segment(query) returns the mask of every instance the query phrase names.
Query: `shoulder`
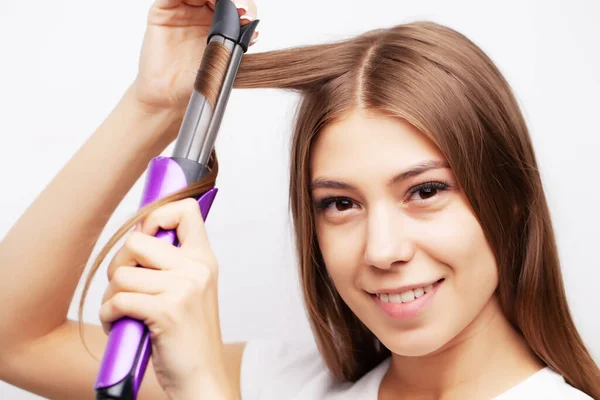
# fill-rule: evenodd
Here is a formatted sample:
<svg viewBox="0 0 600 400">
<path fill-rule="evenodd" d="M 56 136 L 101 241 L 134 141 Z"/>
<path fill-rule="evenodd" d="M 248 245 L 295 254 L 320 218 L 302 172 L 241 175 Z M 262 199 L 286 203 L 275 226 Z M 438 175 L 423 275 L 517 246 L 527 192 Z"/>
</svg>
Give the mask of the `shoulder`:
<svg viewBox="0 0 600 400">
<path fill-rule="evenodd" d="M 340 383 L 335 381 L 319 351 L 315 342 L 311 339 L 283 340 L 279 339 L 260 339 L 248 341 L 246 345 L 242 356 L 240 380 L 242 399 L 246 400 L 305 399 L 317 399 L 376 398 L 378 384 L 385 371 L 385 362 L 362 379 L 355 383 L 348 382 Z"/>
<path fill-rule="evenodd" d="M 590 396 L 570 385 L 565 381 L 564 377 L 548 367 L 545 367 L 528 378 L 527 379 L 498 397 L 497 400 L 537 399 L 560 400 L 593 400 Z"/>
<path fill-rule="evenodd" d="M 328 371 L 314 342 L 308 339 L 283 340 L 275 338 L 251 340 L 247 342 L 242 357 L 240 382 L 243 399 L 267 399 L 276 398 L 286 393 L 296 393 L 303 387 L 307 385 L 323 384 L 328 378 Z"/>
</svg>

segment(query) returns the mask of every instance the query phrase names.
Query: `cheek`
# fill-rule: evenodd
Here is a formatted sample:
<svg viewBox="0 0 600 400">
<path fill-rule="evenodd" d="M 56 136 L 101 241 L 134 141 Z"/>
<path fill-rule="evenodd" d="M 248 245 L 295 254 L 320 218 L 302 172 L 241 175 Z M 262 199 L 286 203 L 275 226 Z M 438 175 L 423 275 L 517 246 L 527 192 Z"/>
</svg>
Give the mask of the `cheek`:
<svg viewBox="0 0 600 400">
<path fill-rule="evenodd" d="M 492 250 L 478 221 L 468 206 L 462 201 L 457 201 L 453 206 L 445 210 L 443 214 L 428 226 L 427 232 L 421 232 L 422 239 L 420 244 L 424 251 L 431 257 L 448 267 L 454 290 L 463 298 L 467 298 L 475 304 L 486 301 L 495 289 L 498 280 L 497 265 Z"/>
<path fill-rule="evenodd" d="M 361 258 L 362 239 L 359 229 L 355 229 L 349 224 L 343 226 L 323 226 L 324 224 L 317 223 L 317 238 L 323 259 L 330 275 L 336 287 L 341 290 L 340 293 L 343 297 L 344 288 L 350 287 L 350 283 L 354 281 Z"/>
</svg>

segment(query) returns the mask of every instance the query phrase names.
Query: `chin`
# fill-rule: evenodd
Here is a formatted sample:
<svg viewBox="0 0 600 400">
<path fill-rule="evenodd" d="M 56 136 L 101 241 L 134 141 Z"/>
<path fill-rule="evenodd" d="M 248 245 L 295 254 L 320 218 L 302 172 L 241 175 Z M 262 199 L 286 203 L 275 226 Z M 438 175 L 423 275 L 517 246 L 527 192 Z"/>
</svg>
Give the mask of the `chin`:
<svg viewBox="0 0 600 400">
<path fill-rule="evenodd" d="M 451 341 L 451 335 L 445 335 L 443 329 L 431 327 L 422 327 L 418 329 L 402 330 L 397 329 L 392 332 L 386 332 L 378 336 L 378 338 L 384 346 L 396 355 L 410 357 L 420 357 L 434 354 L 442 349 L 445 345 Z"/>
</svg>

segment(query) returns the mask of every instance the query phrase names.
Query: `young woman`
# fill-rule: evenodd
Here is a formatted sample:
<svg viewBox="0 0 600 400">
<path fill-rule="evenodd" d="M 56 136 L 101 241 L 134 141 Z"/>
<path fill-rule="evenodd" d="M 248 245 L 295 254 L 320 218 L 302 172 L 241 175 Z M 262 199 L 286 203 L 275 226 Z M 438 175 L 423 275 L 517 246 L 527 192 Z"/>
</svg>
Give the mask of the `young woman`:
<svg viewBox="0 0 600 400">
<path fill-rule="evenodd" d="M 111 322 L 126 315 L 143 320 L 152 333 L 153 356 L 141 390 L 140 399 L 406 399 L 600 399 L 600 371 L 587 351 L 571 319 L 564 291 L 552 226 L 528 130 L 508 84 L 488 57 L 462 34 L 434 23 L 414 23 L 370 32 L 343 42 L 246 55 L 238 76 L 236 87 L 293 89 L 303 95 L 293 139 L 290 191 L 303 292 L 317 345 L 255 341 L 244 344 L 222 344 L 217 303 L 218 263 L 210 248 L 196 202 L 188 198 L 213 186 L 218 168 L 215 156 L 210 177 L 145 209 L 125 224 L 96 259 L 87 283 L 113 245 L 124 233 L 129 235 L 109 264 L 109 285 L 99 314 L 104 328 L 84 325 L 85 339 L 94 354 L 102 354 Z M 25 213 L 3 241 L 0 253 L 3 304 L 10 304 L 1 323 L 0 379 L 50 398 L 90 398 L 99 364 L 82 347 L 76 323 L 67 320 L 67 310 L 92 248 L 108 217 L 151 160 L 175 139 L 193 84 L 193 77 L 180 72 L 197 68 L 186 56 L 204 45 L 213 7 L 206 1 L 157 0 L 150 12 L 139 74 L 114 111 Z M 114 162 L 85 181 L 74 178 L 80 165 L 108 154 Z M 176 229 L 182 247 L 172 247 L 153 237 L 159 228 Z M 238 2 L 243 22 L 256 17 L 256 6 Z M 136 232 L 128 233 L 141 220 Z"/>
</svg>

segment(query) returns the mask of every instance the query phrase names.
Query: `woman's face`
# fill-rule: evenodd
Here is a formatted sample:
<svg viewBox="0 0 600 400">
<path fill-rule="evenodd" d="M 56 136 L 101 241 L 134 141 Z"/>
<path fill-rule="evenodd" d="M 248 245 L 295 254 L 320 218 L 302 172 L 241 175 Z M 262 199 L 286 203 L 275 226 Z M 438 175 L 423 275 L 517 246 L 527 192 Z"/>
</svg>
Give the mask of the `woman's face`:
<svg viewBox="0 0 600 400">
<path fill-rule="evenodd" d="M 468 333 L 468 328 L 491 302 L 498 279 L 495 259 L 478 222 L 444 157 L 429 139 L 403 120 L 385 117 L 363 111 L 353 111 L 343 120 L 330 125 L 320 133 L 313 145 L 311 156 L 311 177 L 318 241 L 327 269 L 338 292 L 350 308 L 387 348 L 396 354 L 410 356 L 430 354 Z"/>
</svg>

